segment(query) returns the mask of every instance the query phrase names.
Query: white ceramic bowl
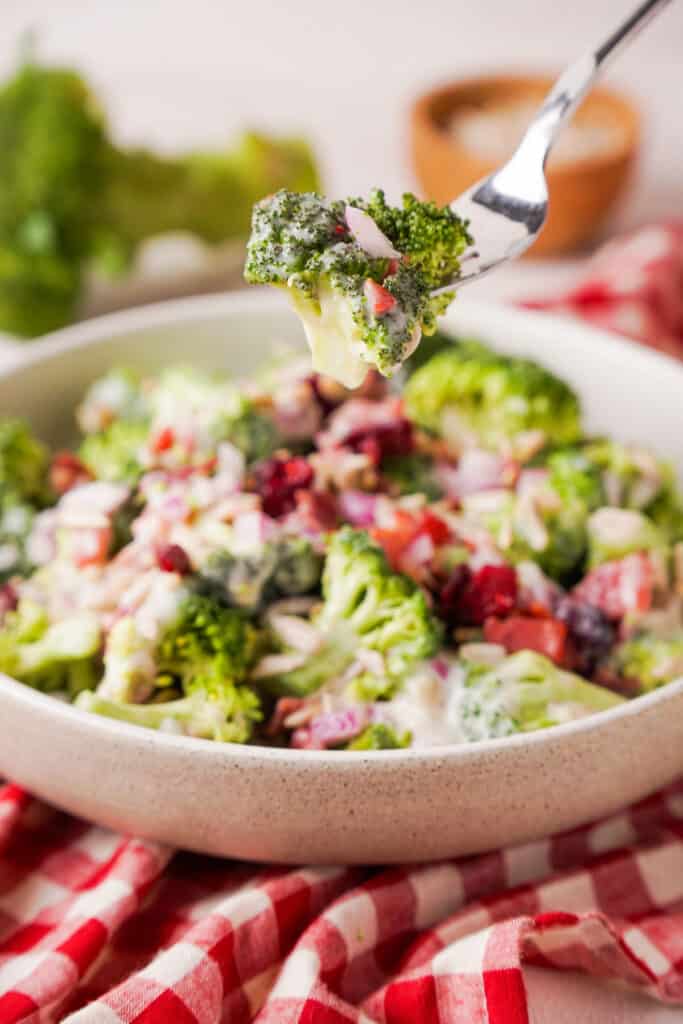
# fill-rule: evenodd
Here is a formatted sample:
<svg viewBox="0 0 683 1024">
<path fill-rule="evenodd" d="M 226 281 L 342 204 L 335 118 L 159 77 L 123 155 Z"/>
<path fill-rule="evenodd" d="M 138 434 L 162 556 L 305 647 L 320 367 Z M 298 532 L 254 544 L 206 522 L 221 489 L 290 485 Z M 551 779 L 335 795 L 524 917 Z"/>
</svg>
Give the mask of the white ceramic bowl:
<svg viewBox="0 0 683 1024">
<path fill-rule="evenodd" d="M 565 829 L 618 808 L 672 781 L 683 769 L 683 680 L 606 713 L 537 733 L 457 747 L 377 752 L 307 752 L 226 745 L 156 733 L 83 713 L 3 677 L 0 681 L 0 772 L 67 810 L 113 828 L 205 852 L 264 861 L 297 862 L 392 862 L 431 859 L 475 852 Z M 273 342 L 300 340 L 297 322 L 277 297 L 254 293 L 185 301 L 141 309 L 82 324 L 29 348 L 24 363 L 0 374 L 0 410 L 27 415 L 44 437 L 57 445 L 70 439 L 73 407 L 89 381 L 113 364 L 133 364 L 152 369 L 177 361 L 224 367 L 244 375 L 266 357 Z M 574 324 L 535 314 L 469 304 L 459 301 L 448 319 L 449 329 L 481 338 L 503 350 L 534 356 L 568 379 L 583 397 L 588 427 L 648 443 L 681 465 L 683 368 L 651 352 Z"/>
</svg>

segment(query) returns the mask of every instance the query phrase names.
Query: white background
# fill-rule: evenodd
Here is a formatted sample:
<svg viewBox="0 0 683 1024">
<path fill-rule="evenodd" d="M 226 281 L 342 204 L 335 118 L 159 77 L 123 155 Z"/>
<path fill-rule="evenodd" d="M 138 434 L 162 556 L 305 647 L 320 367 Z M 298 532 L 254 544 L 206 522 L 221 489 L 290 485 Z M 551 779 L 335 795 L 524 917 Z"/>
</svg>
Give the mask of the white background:
<svg viewBox="0 0 683 1024">
<path fill-rule="evenodd" d="M 18 38 L 29 28 L 36 30 L 42 55 L 75 62 L 89 73 L 107 104 L 116 133 L 126 141 L 151 141 L 172 149 L 211 141 L 219 145 L 240 124 L 306 131 L 317 143 L 330 192 L 356 192 L 381 182 L 391 194 L 413 184 L 405 146 L 406 111 L 413 96 L 426 85 L 473 71 L 516 68 L 554 70 L 609 32 L 636 0 L 414 0 L 338 0 L 240 0 L 10 0 L 0 0 L 0 71 L 7 72 L 15 59 Z M 607 77 L 637 97 L 647 115 L 647 149 L 638 187 L 620 221 L 630 223 L 658 213 L 683 212 L 683 1 L 674 0 L 629 51 L 620 56 Z"/>
</svg>

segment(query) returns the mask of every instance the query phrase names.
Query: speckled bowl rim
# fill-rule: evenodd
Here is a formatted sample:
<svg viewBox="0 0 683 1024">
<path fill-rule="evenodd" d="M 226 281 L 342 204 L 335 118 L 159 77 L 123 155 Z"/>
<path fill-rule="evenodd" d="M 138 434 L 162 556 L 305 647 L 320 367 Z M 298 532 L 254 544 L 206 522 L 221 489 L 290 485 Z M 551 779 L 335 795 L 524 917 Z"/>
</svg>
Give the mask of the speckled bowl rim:
<svg viewBox="0 0 683 1024">
<path fill-rule="evenodd" d="M 683 678 L 609 709 L 586 717 L 538 731 L 462 744 L 441 744 L 427 747 L 372 751 L 322 751 L 218 742 L 160 732 L 94 714 L 35 690 L 1 673 L 0 678 L 9 698 L 27 705 L 51 709 L 57 724 L 62 717 L 80 720 L 95 732 L 120 738 L 128 746 L 151 742 L 165 749 L 193 750 L 203 757 L 261 759 L 285 763 L 295 760 L 300 767 L 325 765 L 342 768 L 366 758 L 378 763 L 393 762 L 397 766 L 406 761 L 414 762 L 479 759 L 482 754 L 532 745 L 551 746 L 562 737 L 599 730 L 614 720 L 639 714 L 641 710 L 672 700 L 683 691 Z M 266 290 L 255 289 L 219 296 L 202 296 L 162 302 L 117 312 L 80 323 L 53 333 L 21 350 L 23 357 L 0 370 L 1 380 L 52 357 L 83 349 L 127 330 L 182 323 L 241 309 L 282 309 L 279 297 Z M 629 359 L 641 362 L 644 373 L 650 368 L 680 375 L 683 394 L 683 366 L 666 355 L 592 327 L 580 325 L 601 347 L 614 355 L 627 351 Z M 519 321 L 525 318 L 535 321 L 540 315 L 551 334 L 553 327 L 566 332 L 566 319 L 500 305 L 499 310 Z M 466 303 L 474 309 L 482 303 Z"/>
</svg>

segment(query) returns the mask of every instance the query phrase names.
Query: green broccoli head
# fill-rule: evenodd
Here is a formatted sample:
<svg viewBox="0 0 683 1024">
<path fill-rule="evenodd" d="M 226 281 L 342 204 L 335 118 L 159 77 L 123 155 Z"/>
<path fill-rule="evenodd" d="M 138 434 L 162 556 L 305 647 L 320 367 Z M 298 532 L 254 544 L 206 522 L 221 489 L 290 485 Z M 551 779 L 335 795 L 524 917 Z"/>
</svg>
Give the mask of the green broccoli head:
<svg viewBox="0 0 683 1024">
<path fill-rule="evenodd" d="M 578 676 L 560 669 L 544 656 L 530 651 L 522 651 L 505 658 L 495 666 L 472 663 L 466 663 L 464 681 L 459 696 L 458 713 L 464 739 L 474 741 L 541 729 L 618 705 L 624 699 L 607 689 L 590 683 Z"/>
<path fill-rule="evenodd" d="M 189 594 L 182 604 L 177 617 L 160 642 L 158 656 L 161 674 L 179 679 L 184 691 L 188 692 L 197 687 L 207 690 L 219 688 L 226 679 L 237 684 L 245 679 L 261 648 L 261 634 L 240 611 L 226 607 L 210 597 L 200 594 Z"/>
<path fill-rule="evenodd" d="M 540 485 L 532 502 L 509 491 L 482 492 L 468 496 L 463 501 L 463 510 L 467 520 L 481 525 L 490 532 L 496 544 L 508 560 L 514 563 L 531 560 L 536 562 L 548 576 L 561 582 L 570 580 L 583 563 L 587 548 L 587 510 L 581 502 L 575 501 L 564 503 L 548 485 Z"/>
<path fill-rule="evenodd" d="M 13 492 L 0 490 L 0 584 L 15 575 L 28 575 L 32 568 L 27 549 L 27 543 L 35 517 L 35 509 L 29 504 L 19 499 Z"/>
<path fill-rule="evenodd" d="M 565 503 L 580 502 L 588 512 L 592 512 L 604 503 L 604 491 L 601 475 L 597 467 L 580 448 L 567 448 L 552 452 L 548 457 L 546 464 L 549 471 L 549 484 Z"/>
<path fill-rule="evenodd" d="M 89 434 L 80 446 L 79 455 L 82 461 L 97 479 L 113 482 L 134 483 L 142 472 L 140 457 L 148 437 L 148 426 L 137 422 L 127 422 L 122 420 L 113 422 L 109 427 L 98 433 Z"/>
<path fill-rule="evenodd" d="M 405 732 L 399 735 L 392 726 L 382 723 L 374 723 L 369 726 L 358 736 L 347 745 L 346 749 L 353 750 L 369 750 L 398 749 L 410 746 L 412 738 L 410 732 Z"/>
<path fill-rule="evenodd" d="M 198 586 L 201 592 L 209 594 L 228 605 L 252 611 L 263 608 L 266 603 L 279 597 L 305 594 L 316 590 L 320 581 L 322 566 L 322 558 L 307 539 L 295 537 L 285 537 L 266 543 L 252 552 L 236 554 L 227 550 L 219 551 L 210 556 L 199 576 Z"/>
<path fill-rule="evenodd" d="M 247 462 L 252 463 L 269 457 L 278 446 L 278 432 L 272 419 L 255 409 L 249 400 L 242 396 L 239 411 L 235 416 L 228 418 L 217 430 L 217 436 L 222 440 L 228 440 L 243 453 Z"/>
<path fill-rule="evenodd" d="M 643 512 L 659 528 L 671 544 L 683 540 L 683 499 L 672 467 L 652 454 L 649 450 L 635 445 L 627 445 L 611 440 L 599 440 L 588 443 L 584 450 L 585 457 L 600 471 L 610 503 Z"/>
<path fill-rule="evenodd" d="M 438 480 L 434 462 L 429 456 L 416 453 L 411 453 L 406 455 L 399 455 L 387 456 L 383 458 L 381 468 L 382 475 L 389 483 L 393 492 L 403 495 L 419 493 L 425 495 L 429 501 L 435 501 L 443 497 L 443 489 Z"/>
<path fill-rule="evenodd" d="M 314 369 L 353 387 L 360 385 L 370 364 L 389 377 L 417 345 L 421 331 L 432 333 L 437 315 L 445 309 L 452 296 L 432 296 L 431 291 L 458 270 L 459 257 L 470 240 L 463 224 L 452 212 L 406 195 L 402 209 L 388 206 L 381 192 L 374 192 L 368 204 L 354 198 L 347 203 L 330 201 L 314 193 L 299 195 L 283 190 L 255 205 L 244 278 L 250 283 L 273 284 L 286 288 L 293 305 L 301 317 L 312 352 Z M 366 250 L 352 228 L 353 216 L 363 218 L 371 233 L 386 229 L 382 257 Z M 372 219 L 371 206 L 382 216 L 383 227 Z M 402 242 L 407 246 L 405 260 L 399 247 Z"/>
<path fill-rule="evenodd" d="M 20 419 L 0 419 L 0 492 L 11 491 L 20 501 L 26 501 L 40 505 L 45 502 L 49 494 L 47 475 L 49 456 L 46 446 L 33 435 L 27 423 Z"/>
<path fill-rule="evenodd" d="M 226 607 L 206 595 L 181 592 L 177 608 L 153 653 L 158 675 L 150 679 L 144 666 L 149 664 L 149 643 L 138 631 L 132 618 L 118 620 L 110 634 L 106 654 L 106 673 L 98 692 L 84 695 L 78 705 L 98 713 L 152 728 L 165 728 L 175 722 L 175 728 L 190 735 L 226 741 L 248 742 L 254 725 L 261 717 L 259 696 L 244 682 L 261 649 L 262 634 L 241 612 Z M 175 690 L 183 694 L 178 700 L 166 700 Z M 136 702 L 139 695 L 146 702 Z M 142 677 L 138 665 L 143 665 Z"/>
<path fill-rule="evenodd" d="M 464 341 L 436 355 L 410 377 L 405 390 L 407 414 L 421 426 L 442 436 L 459 450 L 466 444 L 496 449 L 528 431 L 541 431 L 547 441 L 559 444 L 572 443 L 580 434 L 580 411 L 578 399 L 569 386 L 540 365 L 529 360 L 497 354 L 478 342 Z"/>
<path fill-rule="evenodd" d="M 429 609 L 425 596 L 416 584 L 407 577 L 393 572 L 382 549 L 375 545 L 365 532 L 344 527 L 332 536 L 329 544 L 322 581 L 323 602 L 313 622 L 321 637 L 320 645 L 301 666 L 267 681 L 275 691 L 300 695 L 312 692 L 328 680 L 341 674 L 357 657 L 359 650 L 376 652 L 383 661 L 382 675 L 388 678 L 396 689 L 413 666 L 434 653 L 440 646 L 442 635 L 441 625 Z"/>
<path fill-rule="evenodd" d="M 84 265 L 92 248 L 98 209 L 106 179 L 107 145 L 105 124 L 83 79 L 71 70 L 44 68 L 27 63 L 0 90 L 0 148 L 4 156 L 0 170 L 0 328 L 22 336 L 40 334 L 71 319 L 80 290 Z"/>
<path fill-rule="evenodd" d="M 255 692 L 246 687 L 226 681 L 220 689 L 204 690 L 199 686 L 186 696 L 178 699 L 144 704 L 138 704 L 114 700 L 89 690 L 81 693 L 75 701 L 77 707 L 93 713 L 146 728 L 179 733 L 197 738 L 204 738 L 219 742 L 245 743 L 250 739 L 254 724 L 261 719 L 260 703 Z"/>
<path fill-rule="evenodd" d="M 149 400 L 152 416 L 152 432 L 166 426 L 172 429 L 176 426 L 179 414 L 188 419 L 195 431 L 195 448 L 192 457 L 201 460 L 214 455 L 218 443 L 229 442 L 242 451 L 247 461 L 251 462 L 269 456 L 277 445 L 277 433 L 273 422 L 254 408 L 249 399 L 240 393 L 239 387 L 222 374 L 205 372 L 192 367 L 172 366 L 161 373 L 149 391 Z"/>
<path fill-rule="evenodd" d="M 382 190 L 374 189 L 367 200 L 351 199 L 350 204 L 367 212 L 400 253 L 409 257 L 409 266 L 419 268 L 428 289 L 438 289 L 456 277 L 460 268 L 460 256 L 473 241 L 467 230 L 467 224 L 459 218 L 449 206 L 440 207 L 432 201 L 420 201 L 412 193 L 404 193 L 401 207 L 389 206 Z"/>
<path fill-rule="evenodd" d="M 683 632 L 678 632 L 666 638 L 645 634 L 633 638 L 619 645 L 613 656 L 613 667 L 619 676 L 637 682 L 641 693 L 648 692 L 683 676 Z"/>
<path fill-rule="evenodd" d="M 88 613 L 81 613 L 56 623 L 50 623 L 44 610 L 34 603 L 23 600 L 16 610 L 7 614 L 0 632 L 0 671 L 44 692 L 66 691 L 72 697 L 81 691 L 95 685 L 101 672 L 100 650 L 101 632 L 97 617 Z"/>
</svg>

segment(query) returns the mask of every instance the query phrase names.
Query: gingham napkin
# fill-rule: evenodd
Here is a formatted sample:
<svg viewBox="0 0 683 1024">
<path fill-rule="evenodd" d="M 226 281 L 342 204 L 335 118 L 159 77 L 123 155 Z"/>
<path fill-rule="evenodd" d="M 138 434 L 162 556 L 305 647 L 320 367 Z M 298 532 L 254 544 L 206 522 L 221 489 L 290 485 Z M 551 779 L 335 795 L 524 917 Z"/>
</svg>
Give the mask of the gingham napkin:
<svg viewBox="0 0 683 1024">
<path fill-rule="evenodd" d="M 503 851 L 431 865 L 382 869 L 327 867 L 261 867 L 177 853 L 152 842 L 120 836 L 57 812 L 11 784 L 0 791 L 0 1022 L 67 1021 L 71 1024 L 200 1024 L 257 1021 L 261 1024 L 414 1024 L 532 1024 L 536 1022 L 683 1020 L 683 1011 L 660 1010 L 653 1000 L 683 1006 L 683 782 L 619 815 L 559 836 Z M 635 1000 L 612 990 L 598 1017 L 590 1015 L 597 1004 L 568 975 L 566 986 L 542 984 L 553 972 L 576 970 L 602 980 L 605 990 L 616 982 L 654 998 Z"/>
<path fill-rule="evenodd" d="M 587 262 L 574 285 L 562 294 L 531 299 L 522 303 L 525 307 L 581 317 L 599 327 L 622 334 L 675 357 L 683 359 L 683 219 L 650 224 L 630 234 L 609 241 Z"/>
</svg>

